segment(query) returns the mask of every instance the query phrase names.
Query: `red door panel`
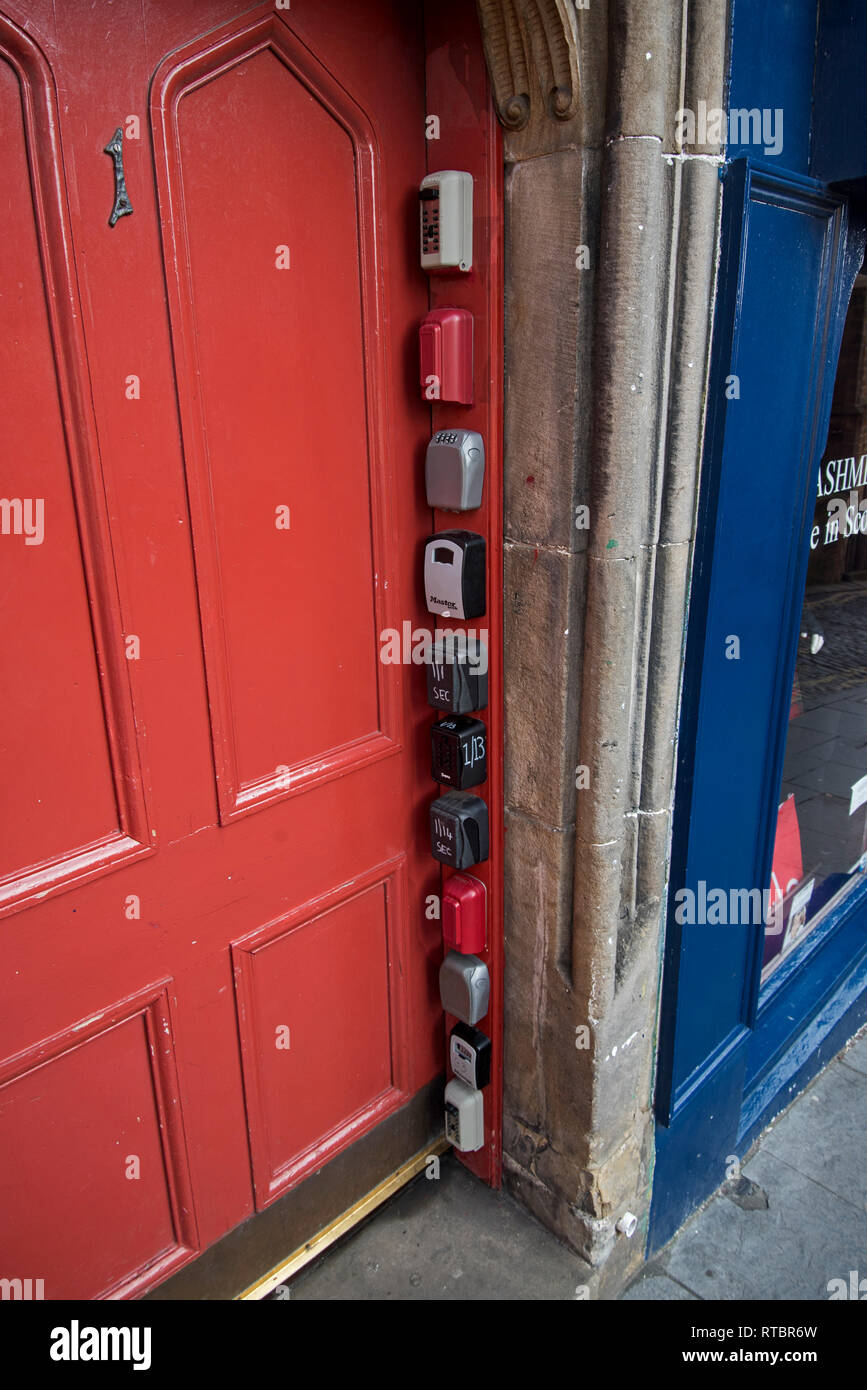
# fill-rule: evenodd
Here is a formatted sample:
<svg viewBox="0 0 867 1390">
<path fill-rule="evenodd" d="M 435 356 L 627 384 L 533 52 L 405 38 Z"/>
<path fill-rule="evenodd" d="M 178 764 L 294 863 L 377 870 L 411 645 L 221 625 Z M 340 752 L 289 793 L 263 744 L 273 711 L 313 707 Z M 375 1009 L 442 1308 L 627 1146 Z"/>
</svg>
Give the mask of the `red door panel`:
<svg viewBox="0 0 867 1390">
<path fill-rule="evenodd" d="M 441 883 L 428 843 L 430 721 L 421 670 L 380 661 L 382 629 L 431 628 L 418 580 L 422 543 L 435 524 L 424 498 L 423 463 L 432 414 L 418 399 L 417 327 L 429 307 L 429 283 L 417 265 L 417 186 L 425 171 L 425 42 L 420 5 L 366 0 L 363 24 L 351 0 L 276 12 L 223 0 L 115 0 L 110 7 L 83 0 L 0 0 L 0 418 L 4 432 L 4 521 L 0 544 L 4 670 L 0 779 L 5 801 L 0 897 L 4 1005 L 0 1018 L 0 1276 L 44 1278 L 46 1297 L 128 1297 L 150 1287 L 379 1123 L 444 1068 L 440 923 L 422 907 Z M 119 126 L 131 213 L 110 226 L 115 171 L 104 149 Z M 482 1170 L 495 1177 L 499 1114 L 492 1097 Z M 44 537 L 26 545 L 24 502 L 44 504 Z M 483 346 L 478 384 L 490 413 L 496 361 Z M 479 318 L 497 277 L 472 281 Z M 62 1134 L 64 1162 L 50 1161 Z"/>
<path fill-rule="evenodd" d="M 165 991 L 157 991 L 119 1006 L 110 1020 L 86 1021 L 6 1064 L 0 1077 L 0 1151 L 19 1160 L 0 1175 L 0 1205 L 5 1214 L 2 1253 L 5 1268 L 44 1270 L 46 1297 L 89 1298 L 120 1291 L 135 1292 L 137 1271 L 149 1269 L 151 1278 L 189 1254 L 195 1243 L 186 1155 L 177 1118 L 178 1092 L 169 1039 L 171 1034 Z M 64 1241 L 72 1215 L 76 1229 L 89 1232 L 89 1240 Z"/>
<path fill-rule="evenodd" d="M 21 90 L 14 69 L 6 62 L 0 68 L 0 101 L 4 154 L 0 274 L 4 291 L 3 389 L 10 407 L 4 412 L 4 490 L 18 527 L 2 550 L 4 604 L 0 615 L 7 716 L 4 720 L 4 741 L 10 743 L 8 792 L 15 800 L 19 812 L 4 830 L 0 870 L 9 888 L 18 870 L 69 854 L 76 846 L 107 837 L 118 828 L 110 752 L 101 706 L 97 661 L 90 624 L 87 587 L 79 545 L 74 495 L 54 355 L 41 253 L 53 258 L 57 251 L 38 224 L 31 189 L 26 142 L 39 137 L 26 129 Z M 64 673 L 66 698 L 58 708 L 56 685 L 58 667 Z M 27 626 L 18 621 L 21 610 L 32 616 Z M 31 794 L 36 785 L 46 790 L 44 798 Z M 89 786 L 86 801 L 80 794 L 85 780 Z M 76 810 L 74 839 L 69 817 Z"/>
<path fill-rule="evenodd" d="M 402 928 L 406 918 L 404 859 L 356 879 L 236 944 L 234 952 L 239 1018 L 257 1205 L 261 1207 L 321 1162 L 324 1155 L 395 1108 L 401 1096 L 407 1037 L 402 995 L 398 985 L 407 961 Z M 316 1084 L 325 1075 L 329 1085 Z"/>
<path fill-rule="evenodd" d="M 0 913 L 140 851 L 148 842 L 136 752 L 131 746 L 132 720 L 129 690 L 121 650 L 112 650 L 108 635 L 117 618 L 113 561 L 108 540 L 93 427 L 87 405 L 88 383 L 63 200 L 54 185 L 59 158 L 51 75 L 41 54 L 25 37 L 4 24 L 0 29 L 0 125 L 3 155 L 3 193 L 0 199 L 0 282 L 3 286 L 2 380 L 3 384 L 3 476 L 0 633 L 4 662 L 4 714 L 0 744 L 7 811 L 0 853 Z"/>
<path fill-rule="evenodd" d="M 378 153 L 363 114 L 278 20 L 270 17 L 207 39 L 171 59 L 154 84 L 154 114 L 162 215 L 202 615 L 222 820 L 394 749 L 395 673 L 378 660 L 377 632 L 385 623 L 389 562 L 382 523 L 388 500 L 383 454 L 379 316 Z"/>
</svg>

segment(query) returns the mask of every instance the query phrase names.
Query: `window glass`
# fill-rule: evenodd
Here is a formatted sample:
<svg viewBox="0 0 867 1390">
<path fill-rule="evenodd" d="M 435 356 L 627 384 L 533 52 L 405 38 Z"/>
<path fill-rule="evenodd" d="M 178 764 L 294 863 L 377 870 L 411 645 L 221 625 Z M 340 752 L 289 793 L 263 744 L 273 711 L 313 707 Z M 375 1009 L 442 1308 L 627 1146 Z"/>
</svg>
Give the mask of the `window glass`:
<svg viewBox="0 0 867 1390">
<path fill-rule="evenodd" d="M 779 805 L 771 886 L 772 913 L 765 932 L 764 978 L 807 936 L 831 901 L 849 889 L 867 866 L 867 507 L 867 275 L 857 279 L 845 326 L 833 401 L 828 443 L 819 472 Z"/>
</svg>

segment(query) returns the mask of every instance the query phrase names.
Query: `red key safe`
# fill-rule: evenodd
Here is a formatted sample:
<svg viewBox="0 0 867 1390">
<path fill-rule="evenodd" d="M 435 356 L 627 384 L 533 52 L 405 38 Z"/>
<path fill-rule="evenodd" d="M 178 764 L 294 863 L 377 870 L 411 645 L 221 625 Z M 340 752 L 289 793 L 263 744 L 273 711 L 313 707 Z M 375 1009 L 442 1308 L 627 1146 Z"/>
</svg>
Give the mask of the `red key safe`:
<svg viewBox="0 0 867 1390">
<path fill-rule="evenodd" d="M 468 404 L 473 403 L 473 316 L 468 310 L 452 307 L 434 309 L 428 313 L 419 328 L 421 394 L 423 399 Z"/>
<path fill-rule="evenodd" d="M 453 949 L 463 954 L 478 954 L 484 951 L 486 943 L 486 889 L 484 883 L 469 875 L 456 872 L 446 881 L 443 893 L 442 918 L 444 944 L 446 949 Z"/>
</svg>

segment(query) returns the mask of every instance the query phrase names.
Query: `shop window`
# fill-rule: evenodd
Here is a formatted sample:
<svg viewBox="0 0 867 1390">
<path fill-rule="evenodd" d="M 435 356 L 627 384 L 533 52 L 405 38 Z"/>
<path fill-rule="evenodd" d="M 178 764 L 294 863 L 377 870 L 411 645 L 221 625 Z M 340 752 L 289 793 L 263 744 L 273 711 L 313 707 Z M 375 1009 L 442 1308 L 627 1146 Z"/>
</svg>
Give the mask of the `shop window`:
<svg viewBox="0 0 867 1390">
<path fill-rule="evenodd" d="M 772 915 L 766 930 L 763 980 L 806 938 L 832 904 L 839 902 L 867 869 L 867 277 L 862 270 L 856 282 L 845 324 L 827 447 L 820 466 L 779 805 L 771 887 Z"/>
</svg>

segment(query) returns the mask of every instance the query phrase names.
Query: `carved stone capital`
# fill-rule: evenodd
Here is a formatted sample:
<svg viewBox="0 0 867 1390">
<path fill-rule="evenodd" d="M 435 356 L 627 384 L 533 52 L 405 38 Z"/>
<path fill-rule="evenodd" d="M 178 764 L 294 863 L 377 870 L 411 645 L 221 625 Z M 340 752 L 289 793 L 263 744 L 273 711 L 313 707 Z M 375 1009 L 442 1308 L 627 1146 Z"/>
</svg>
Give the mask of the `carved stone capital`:
<svg viewBox="0 0 867 1390">
<path fill-rule="evenodd" d="M 496 109 L 501 123 L 510 130 L 520 130 L 527 126 L 536 107 L 556 121 L 567 121 L 576 115 L 579 101 L 579 54 L 574 0 L 476 0 Z"/>
</svg>

